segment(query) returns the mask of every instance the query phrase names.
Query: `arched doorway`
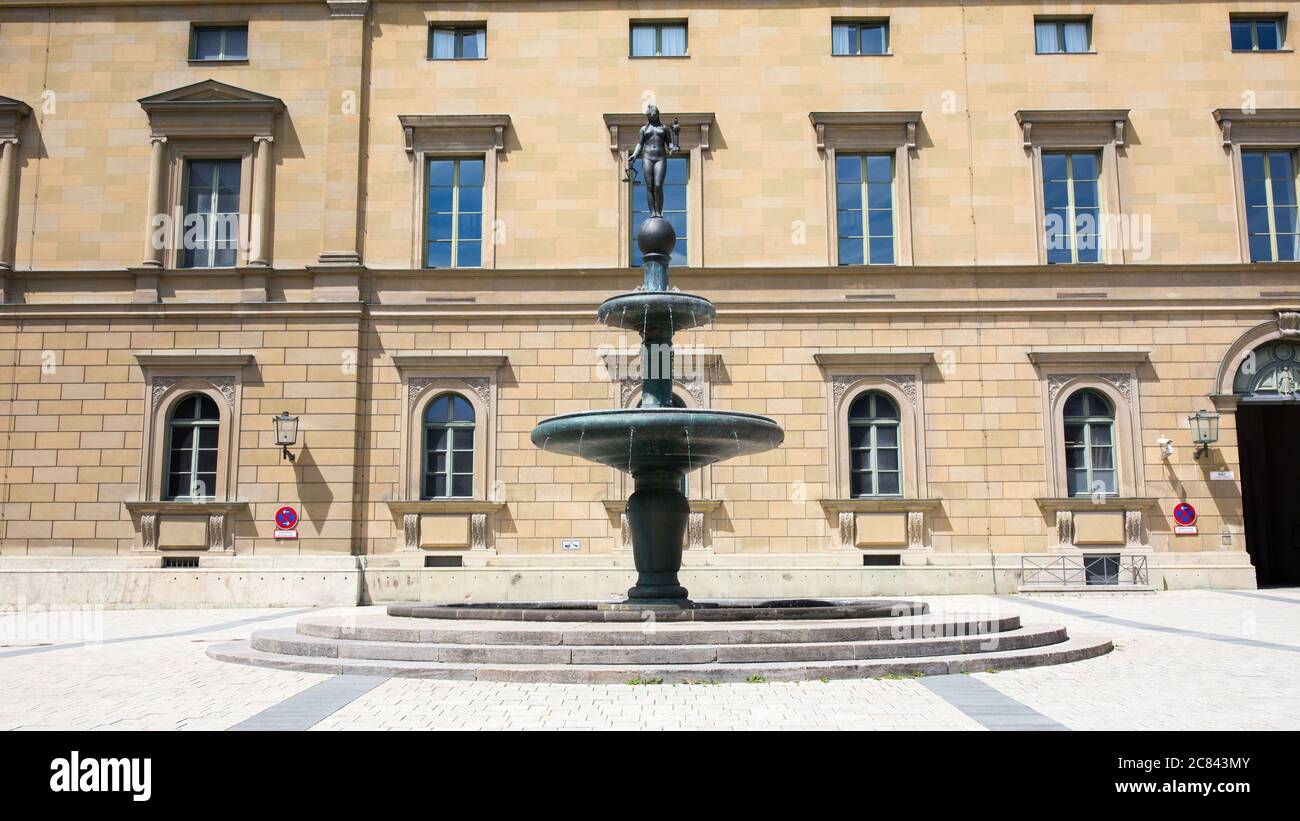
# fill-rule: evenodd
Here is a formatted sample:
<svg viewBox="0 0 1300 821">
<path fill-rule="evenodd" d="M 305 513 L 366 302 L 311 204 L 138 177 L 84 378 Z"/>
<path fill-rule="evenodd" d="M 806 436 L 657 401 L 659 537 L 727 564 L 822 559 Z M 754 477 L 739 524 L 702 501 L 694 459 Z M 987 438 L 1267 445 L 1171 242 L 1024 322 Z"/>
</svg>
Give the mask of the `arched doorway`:
<svg viewBox="0 0 1300 821">
<path fill-rule="evenodd" d="M 1240 458 L 1244 519 L 1247 548 L 1256 569 L 1257 581 L 1261 586 L 1300 584 L 1300 486 L 1296 482 L 1300 459 L 1300 395 L 1296 394 L 1300 377 L 1300 340 L 1288 338 L 1269 341 L 1248 353 L 1236 371 L 1232 387 L 1238 402 L 1236 417 Z"/>
</svg>

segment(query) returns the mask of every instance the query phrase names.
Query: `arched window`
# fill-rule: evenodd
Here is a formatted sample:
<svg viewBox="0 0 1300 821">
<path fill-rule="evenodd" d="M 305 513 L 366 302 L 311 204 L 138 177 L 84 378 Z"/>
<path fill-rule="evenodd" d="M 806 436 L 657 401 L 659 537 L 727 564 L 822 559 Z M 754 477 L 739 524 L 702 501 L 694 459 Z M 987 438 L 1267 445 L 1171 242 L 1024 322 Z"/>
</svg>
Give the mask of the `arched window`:
<svg viewBox="0 0 1300 821">
<path fill-rule="evenodd" d="M 184 397 L 176 403 L 168 419 L 167 438 L 167 471 L 164 481 L 164 500 L 202 500 L 215 498 L 217 486 L 217 468 L 219 444 L 220 420 L 217 404 L 207 394 L 195 393 Z"/>
<path fill-rule="evenodd" d="M 475 413 L 469 401 L 458 394 L 446 393 L 436 397 L 429 403 L 424 416 L 424 462 L 421 499 L 470 498 L 474 492 L 474 457 Z"/>
<path fill-rule="evenodd" d="M 901 495 L 901 473 L 899 439 L 900 419 L 898 407 L 892 399 L 881 392 L 869 391 L 856 398 L 850 408 L 848 416 L 850 492 L 854 498 Z"/>
<path fill-rule="evenodd" d="M 1076 392 L 1068 398 L 1064 407 L 1064 435 L 1068 496 L 1118 495 L 1115 444 L 1115 411 L 1110 401 L 1099 392 L 1091 389 L 1085 389 Z"/>
</svg>

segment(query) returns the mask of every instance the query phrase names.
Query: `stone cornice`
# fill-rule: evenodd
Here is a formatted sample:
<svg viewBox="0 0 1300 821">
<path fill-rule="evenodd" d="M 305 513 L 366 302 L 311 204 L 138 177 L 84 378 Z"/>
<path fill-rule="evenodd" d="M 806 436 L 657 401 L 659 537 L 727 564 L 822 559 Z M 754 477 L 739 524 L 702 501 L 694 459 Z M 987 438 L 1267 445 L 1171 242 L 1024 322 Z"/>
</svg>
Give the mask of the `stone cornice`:
<svg viewBox="0 0 1300 821">
<path fill-rule="evenodd" d="M 1281 133 L 1293 138 L 1300 130 L 1300 108 L 1281 108 L 1259 109 L 1247 112 L 1239 108 L 1217 108 L 1213 113 L 1216 123 L 1220 126 L 1223 146 L 1229 146 L 1234 142 L 1233 127 L 1245 127 L 1247 138 L 1271 135 L 1267 133 L 1262 136 L 1261 131 L 1277 134 Z"/>
<path fill-rule="evenodd" d="M 886 366 L 903 365 L 922 366 L 934 363 L 934 354 L 930 351 L 872 351 L 868 352 L 820 352 L 813 355 L 814 361 L 823 368 L 828 367 Z"/>
<path fill-rule="evenodd" d="M 178 368 L 195 369 L 228 368 L 240 368 L 255 363 L 254 354 L 241 353 L 168 351 L 170 352 L 133 352 L 133 356 L 142 368 L 164 368 L 174 369 Z"/>
<path fill-rule="evenodd" d="M 510 360 L 506 354 L 497 352 L 473 353 L 461 353 L 432 354 L 410 353 L 393 353 L 389 355 L 398 371 L 424 370 L 449 372 L 470 370 L 479 371 L 496 371 L 508 366 Z"/>
<path fill-rule="evenodd" d="M 1036 365 L 1101 365 L 1124 364 L 1141 364 L 1149 361 L 1150 352 L 1146 350 L 1102 348 L 1073 348 L 1069 349 L 1038 349 L 1027 351 L 1027 357 Z"/>
<path fill-rule="evenodd" d="M 243 501 L 127 501 L 123 502 L 124 507 L 133 514 L 148 513 L 192 514 L 197 515 L 216 512 L 223 513 L 235 513 L 245 511 L 249 508 L 249 502 Z"/>
<path fill-rule="evenodd" d="M 505 114 L 454 115 L 418 114 L 397 115 L 403 129 L 405 150 L 410 154 L 422 147 L 449 148 L 480 151 L 505 149 L 504 135 L 510 124 L 510 116 Z"/>
<path fill-rule="evenodd" d="M 273 136 L 277 116 L 285 110 L 285 104 L 280 99 L 210 79 L 165 91 L 139 99 L 139 103 L 148 116 L 152 136 L 165 138 L 178 137 L 213 138 L 230 137 L 248 139 Z"/>
<path fill-rule="evenodd" d="M 7 97 L 0 96 L 0 140 L 18 140 L 23 120 L 32 113 L 30 106 L 19 100 Z"/>
<path fill-rule="evenodd" d="M 711 131 L 716 119 L 714 113 L 670 113 L 661 111 L 660 118 L 663 125 L 670 125 L 675 118 L 682 129 L 682 149 L 687 150 L 697 147 L 703 150 L 711 150 Z M 634 146 L 641 127 L 646 124 L 646 115 L 642 113 L 605 113 L 603 119 L 609 133 L 611 151 L 629 150 Z M 693 137 L 691 133 L 693 129 L 696 133 Z"/>
<path fill-rule="evenodd" d="M 1109 141 L 1113 141 L 1117 146 L 1125 146 L 1125 131 L 1130 109 L 1084 109 L 1080 110 L 1018 110 L 1015 116 L 1022 129 L 1023 142 L 1024 148 L 1030 148 L 1034 143 L 1033 130 L 1039 125 L 1079 129 L 1091 126 L 1093 131 L 1101 127 Z"/>
</svg>

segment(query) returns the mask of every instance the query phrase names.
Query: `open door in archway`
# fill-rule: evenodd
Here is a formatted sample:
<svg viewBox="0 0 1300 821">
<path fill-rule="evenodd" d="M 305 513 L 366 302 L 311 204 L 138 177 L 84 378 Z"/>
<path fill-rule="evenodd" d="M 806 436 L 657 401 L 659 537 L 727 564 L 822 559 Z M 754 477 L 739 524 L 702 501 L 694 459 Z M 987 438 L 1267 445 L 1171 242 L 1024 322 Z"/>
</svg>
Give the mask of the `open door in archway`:
<svg viewBox="0 0 1300 821">
<path fill-rule="evenodd" d="M 1297 474 L 1300 469 L 1300 405 L 1243 402 L 1237 409 L 1237 427 L 1240 455 L 1244 518 L 1247 549 L 1257 572 L 1259 586 L 1300 585 L 1300 485 Z"/>
</svg>

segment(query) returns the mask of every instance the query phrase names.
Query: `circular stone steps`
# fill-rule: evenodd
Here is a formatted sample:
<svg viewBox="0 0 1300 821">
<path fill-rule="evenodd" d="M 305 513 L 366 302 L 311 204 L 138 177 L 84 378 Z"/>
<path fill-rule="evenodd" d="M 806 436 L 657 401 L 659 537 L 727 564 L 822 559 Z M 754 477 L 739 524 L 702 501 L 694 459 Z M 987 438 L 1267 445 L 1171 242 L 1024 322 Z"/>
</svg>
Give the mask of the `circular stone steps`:
<svg viewBox="0 0 1300 821">
<path fill-rule="evenodd" d="M 412 619 L 397 616 L 347 616 L 303 618 L 294 628 L 257 631 L 249 641 L 209 646 L 208 656 L 225 661 L 302 672 L 513 682 L 601 683 L 683 683 L 765 681 L 929 675 L 1011 669 L 1064 663 L 1103 655 L 1113 649 L 1109 640 L 1070 638 L 1060 626 L 1022 626 L 1018 617 L 984 619 L 923 616 L 832 621 L 640 624 L 636 623 L 553 623 Z"/>
</svg>

